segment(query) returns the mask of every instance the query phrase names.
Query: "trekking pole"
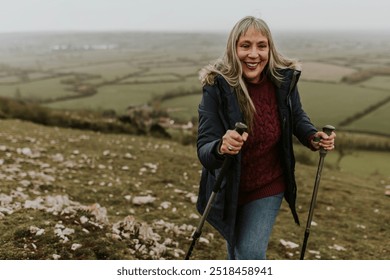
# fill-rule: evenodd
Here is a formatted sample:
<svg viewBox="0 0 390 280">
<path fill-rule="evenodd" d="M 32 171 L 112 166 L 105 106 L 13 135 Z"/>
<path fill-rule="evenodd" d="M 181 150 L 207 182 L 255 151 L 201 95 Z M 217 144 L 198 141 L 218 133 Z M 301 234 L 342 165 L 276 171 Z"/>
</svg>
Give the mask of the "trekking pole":
<svg viewBox="0 0 390 280">
<path fill-rule="evenodd" d="M 303 244 L 302 247 L 300 258 L 300 260 L 303 260 L 304 258 L 306 248 L 308 239 L 310 234 L 310 229 L 312 221 L 313 216 L 314 208 L 316 204 L 316 199 L 320 181 L 321 177 L 321 174 L 324 162 L 324 159 L 327 153 L 326 149 L 321 148 L 319 154 L 320 152 L 320 157 L 314 186 L 312 196 L 309 212 L 306 227 Z M 335 129 L 336 128 L 330 125 L 327 125 L 323 127 L 323 132 L 325 132 L 329 137 L 331 134 Z"/>
<path fill-rule="evenodd" d="M 216 196 L 220 189 L 222 181 L 225 176 L 230 165 L 233 159 L 233 156 L 227 155 L 224 160 L 219 174 L 214 185 L 213 190 L 211 194 L 205 209 L 198 225 L 198 226 L 192 235 L 192 241 L 188 251 L 185 257 L 185 260 L 189 260 L 195 245 L 197 241 L 201 235 L 203 226 L 210 211 Z M 247 130 L 247 126 L 240 122 L 235 123 L 235 130 L 241 135 Z"/>
</svg>

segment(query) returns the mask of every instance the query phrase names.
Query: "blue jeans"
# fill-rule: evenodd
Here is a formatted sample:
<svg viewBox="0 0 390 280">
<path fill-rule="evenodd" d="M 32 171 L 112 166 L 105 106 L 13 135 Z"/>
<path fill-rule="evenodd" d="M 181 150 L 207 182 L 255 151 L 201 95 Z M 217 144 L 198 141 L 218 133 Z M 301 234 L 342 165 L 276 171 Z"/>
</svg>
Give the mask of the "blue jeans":
<svg viewBox="0 0 390 280">
<path fill-rule="evenodd" d="M 256 200 L 242 206 L 238 209 L 236 227 L 236 241 L 234 249 L 228 245 L 228 255 L 229 259 L 244 260 L 262 260 L 266 259 L 266 252 L 269 240 L 275 220 L 279 211 L 283 198 L 284 194 L 282 193 L 277 195 Z"/>
</svg>

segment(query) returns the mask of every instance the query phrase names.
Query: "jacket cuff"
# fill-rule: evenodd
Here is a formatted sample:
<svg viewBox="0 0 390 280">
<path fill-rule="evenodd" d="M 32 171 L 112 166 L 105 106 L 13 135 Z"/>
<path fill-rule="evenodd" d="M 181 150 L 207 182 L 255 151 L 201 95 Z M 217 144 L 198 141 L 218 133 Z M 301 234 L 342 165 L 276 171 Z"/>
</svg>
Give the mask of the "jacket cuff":
<svg viewBox="0 0 390 280">
<path fill-rule="evenodd" d="M 220 150 L 220 148 L 222 144 L 222 140 L 219 140 L 215 146 L 215 149 L 214 147 L 213 152 L 216 158 L 219 159 L 224 159 L 224 154 L 223 154 L 219 152 Z"/>
<path fill-rule="evenodd" d="M 315 133 L 311 135 L 308 137 L 309 148 L 313 151 L 317 151 L 318 149 L 315 148 L 312 144 L 312 140 L 314 139 L 315 135 Z"/>
</svg>

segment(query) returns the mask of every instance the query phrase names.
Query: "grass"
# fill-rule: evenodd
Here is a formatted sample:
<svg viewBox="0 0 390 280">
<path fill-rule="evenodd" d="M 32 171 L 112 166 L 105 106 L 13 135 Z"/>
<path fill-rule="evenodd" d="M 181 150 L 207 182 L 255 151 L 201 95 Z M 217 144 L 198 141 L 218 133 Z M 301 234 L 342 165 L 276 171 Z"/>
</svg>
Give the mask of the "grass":
<svg viewBox="0 0 390 280">
<path fill-rule="evenodd" d="M 168 74 L 159 74 L 161 75 L 155 74 L 146 76 L 146 75 L 138 77 L 132 77 L 124 80 L 123 79 L 121 83 L 151 83 L 170 82 L 178 82 L 182 79 L 172 74 L 166 73 Z"/>
<path fill-rule="evenodd" d="M 353 174 L 360 175 L 364 174 L 367 175 L 384 174 L 382 175 L 388 174 L 389 170 L 388 164 L 388 160 L 390 155 L 389 152 L 360 151 L 352 151 L 342 159 L 340 163 L 340 169 L 344 171 Z M 335 162 L 336 155 L 331 155 L 329 161 Z"/>
<path fill-rule="evenodd" d="M 332 124 L 336 126 L 340 122 L 350 116 L 362 111 L 371 105 L 374 104 L 388 96 L 387 92 L 380 90 L 371 89 L 354 86 L 339 84 L 328 84 L 312 82 L 306 82 L 302 81 L 299 85 L 303 106 L 305 110 L 311 118 L 313 122 L 319 125 Z M 376 122 L 372 122 L 372 129 L 376 129 L 377 132 L 387 133 L 389 131 L 384 131 L 384 126 L 376 126 Z"/>
<path fill-rule="evenodd" d="M 2 96 L 7 97 L 30 98 L 37 100 L 47 100 L 54 99 L 60 97 L 76 95 L 76 93 L 70 90 L 65 89 L 69 86 L 60 83 L 63 78 L 54 78 L 50 79 L 47 79 L 35 81 L 18 85 L 14 85 L 10 86 L 0 85 L 0 91 Z M 15 96 L 19 88 L 19 96 Z"/>
<path fill-rule="evenodd" d="M 197 118 L 198 114 L 198 106 L 202 98 L 201 89 L 198 94 L 195 94 L 187 96 L 179 97 L 172 99 L 167 100 L 162 103 L 162 107 L 169 110 L 169 115 L 173 118 L 180 121 L 184 122 L 187 120 L 191 120 L 191 118 Z"/>
<path fill-rule="evenodd" d="M 199 219 L 193 200 L 197 195 L 200 167 L 194 146 L 183 146 L 175 142 L 139 136 L 116 134 L 101 134 L 95 132 L 48 127 L 12 120 L 1 120 L 0 144 L 0 175 L 2 182 L 1 192 L 0 259 L 151 259 L 155 258 L 182 259 L 190 243 L 189 238 Z M 323 172 L 314 219 L 317 225 L 312 228 L 307 250 L 318 252 L 307 253 L 307 259 L 389 259 L 390 253 L 385 241 L 389 230 L 389 200 L 384 194 L 384 186 L 390 184 L 388 175 L 374 174 L 368 177 L 339 171 L 326 167 Z M 301 245 L 316 167 L 298 164 L 296 169 L 299 188 L 298 206 L 302 227 L 295 226 L 285 202 L 278 218 L 269 247 L 268 258 L 273 259 L 298 259 L 298 249 L 288 249 L 281 245 L 281 238 Z M 209 242 L 200 242 L 195 248 L 192 259 L 226 259 L 225 242 L 207 223 L 201 235 Z M 129 217 L 133 217 L 138 227 L 148 229 L 147 240 L 137 231 L 131 231 Z M 139 205 L 132 203 L 135 197 L 148 195 L 156 199 L 152 202 Z M 63 237 L 57 233 L 59 229 L 75 231 Z M 166 251 L 157 253 L 159 245 L 164 244 Z M 43 199 L 37 208 L 32 207 L 39 199 Z M 36 227 L 45 233 L 37 236 Z"/>
<path fill-rule="evenodd" d="M 154 67 L 150 69 L 149 68 L 148 75 L 159 75 L 168 73 L 178 75 L 191 76 L 189 75 L 197 76 L 200 69 L 199 65 L 195 65 L 187 66 L 186 65 L 180 66 L 175 65 L 174 67 L 162 67 L 156 68 Z"/>
<path fill-rule="evenodd" d="M 364 86 L 364 87 L 381 89 L 388 90 L 390 89 L 390 77 L 388 76 L 375 76 L 371 78 L 370 79 L 360 83 L 360 85 Z"/>
<path fill-rule="evenodd" d="M 162 82 L 146 84 L 138 84 L 132 85 L 122 84 L 110 85 L 99 88 L 97 94 L 93 96 L 71 100 L 50 103 L 46 106 L 54 108 L 77 109 L 83 108 L 94 109 L 113 109 L 120 113 L 124 112 L 127 107 L 131 105 L 135 106 L 138 105 L 146 104 L 151 101 L 154 97 L 165 94 L 170 91 L 174 91 L 180 89 L 189 89 L 199 87 L 199 82 L 195 76 L 181 80 L 180 82 Z"/>
<path fill-rule="evenodd" d="M 109 81 L 120 77 L 134 73 L 138 71 L 137 67 L 136 67 L 130 63 L 126 62 L 109 62 L 96 65 L 88 65 L 71 68 L 67 68 L 67 72 L 86 73 L 96 75 L 101 75 L 104 79 Z"/>
<path fill-rule="evenodd" d="M 389 113 L 390 111 L 390 103 L 387 103 L 369 114 L 361 118 L 347 126 L 346 127 L 347 129 L 354 130 L 366 131 L 375 133 L 376 132 L 382 132 L 388 134 L 390 133 Z"/>
<path fill-rule="evenodd" d="M 316 251 L 307 254 L 307 259 L 388 259 L 390 255 L 388 247 L 383 242 L 386 238 L 386 232 L 389 226 L 389 218 L 384 216 L 387 206 L 383 208 L 379 205 L 387 203 L 388 198 L 383 195 L 383 188 L 378 178 L 373 177 L 372 182 L 331 170 L 325 169 L 322 174 L 322 178 L 313 219 L 317 226 L 311 226 L 311 233 L 307 250 Z M 301 244 L 303 238 L 312 187 L 314 183 L 315 169 L 298 167 L 298 179 L 301 194 L 298 199 L 299 214 L 301 218 L 302 226 L 298 228 L 287 229 L 288 222 L 285 217 L 289 214 L 287 209 L 283 210 L 276 225 L 273 238 L 270 246 L 275 248 L 279 255 L 269 254 L 278 260 L 282 253 L 278 240 L 282 238 Z M 288 251 L 287 256 L 294 258 L 299 256 L 298 249 Z M 341 250 L 337 250 L 339 245 Z"/>
<path fill-rule="evenodd" d="M 109 86 L 105 86 L 98 89 L 98 93 L 94 96 L 81 98 L 55 102 L 44 105 L 50 108 L 63 109 L 80 109 L 101 110 L 112 109 L 119 113 L 124 113 L 129 105 L 141 105 L 147 103 L 153 96 L 154 92 L 149 89 L 143 89 L 138 86 L 130 85 L 111 85 Z M 132 100 L 131 104 L 128 100 Z"/>
</svg>

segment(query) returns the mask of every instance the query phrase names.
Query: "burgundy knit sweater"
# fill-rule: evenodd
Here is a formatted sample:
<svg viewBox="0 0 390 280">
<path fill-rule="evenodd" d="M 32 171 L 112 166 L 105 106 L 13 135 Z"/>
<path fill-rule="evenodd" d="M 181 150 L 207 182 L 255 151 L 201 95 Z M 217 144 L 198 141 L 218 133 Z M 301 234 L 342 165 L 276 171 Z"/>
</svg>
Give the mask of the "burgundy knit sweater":
<svg viewBox="0 0 390 280">
<path fill-rule="evenodd" d="M 256 112 L 254 118 L 253 129 L 243 147 L 242 152 L 241 173 L 239 195 L 239 206 L 257 199 L 275 195 L 285 191 L 285 184 L 284 180 L 280 154 L 280 146 L 281 130 L 274 84 L 266 77 L 260 84 L 247 84 L 248 91 L 256 108 Z"/>
</svg>

